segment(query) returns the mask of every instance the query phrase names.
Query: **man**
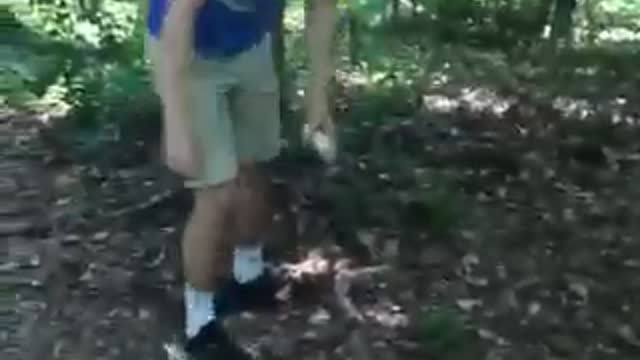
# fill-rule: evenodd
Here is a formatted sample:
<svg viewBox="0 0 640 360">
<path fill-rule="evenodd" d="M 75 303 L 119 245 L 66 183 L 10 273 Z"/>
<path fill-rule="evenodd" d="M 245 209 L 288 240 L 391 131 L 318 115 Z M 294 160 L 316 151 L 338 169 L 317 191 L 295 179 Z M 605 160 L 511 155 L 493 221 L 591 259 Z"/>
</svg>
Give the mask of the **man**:
<svg viewBox="0 0 640 360">
<path fill-rule="evenodd" d="M 274 158 L 279 153 L 279 90 L 272 57 L 270 33 L 275 28 L 285 0 L 150 0 L 148 15 L 148 54 L 153 66 L 154 83 L 163 105 L 165 160 L 171 169 L 188 178 L 187 185 L 194 190 L 195 203 L 193 211 L 184 231 L 182 243 L 185 284 L 184 288 L 186 351 L 193 359 L 210 359 L 216 356 L 224 360 L 247 359 L 247 355 L 230 340 L 220 325 L 221 318 L 236 311 L 273 308 L 277 305 L 275 297 L 277 286 L 265 268 L 261 245 L 271 221 L 271 215 L 267 199 L 267 181 L 260 172 L 258 163 Z M 324 127 L 331 137 L 332 126 L 328 109 L 327 89 L 332 73 L 330 46 L 337 20 L 335 0 L 314 1 L 307 22 L 307 45 L 310 51 L 312 76 L 309 83 L 307 120 L 313 130 Z"/>
<path fill-rule="evenodd" d="M 194 208 L 184 230 L 182 245 L 185 282 L 184 288 L 186 353 L 193 359 L 244 359 L 248 356 L 229 339 L 220 324 L 223 316 L 238 311 L 276 306 L 276 284 L 265 269 L 261 247 L 272 217 L 266 199 L 267 182 L 259 170 L 259 163 L 273 158 L 279 153 L 279 90 L 272 57 L 270 33 L 276 25 L 281 0 L 150 0 L 148 15 L 148 55 L 152 63 L 155 87 L 162 101 L 163 113 L 165 160 L 170 168 L 187 178 L 186 185 L 194 191 Z"/>
</svg>

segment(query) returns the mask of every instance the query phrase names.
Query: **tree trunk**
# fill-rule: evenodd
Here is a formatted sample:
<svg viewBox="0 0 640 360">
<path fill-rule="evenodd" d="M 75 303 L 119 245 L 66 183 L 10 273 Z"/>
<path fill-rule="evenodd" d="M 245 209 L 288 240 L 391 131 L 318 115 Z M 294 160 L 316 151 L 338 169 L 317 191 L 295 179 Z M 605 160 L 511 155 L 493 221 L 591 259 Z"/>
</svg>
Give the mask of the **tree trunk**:
<svg viewBox="0 0 640 360">
<path fill-rule="evenodd" d="M 285 55 L 284 26 L 284 16 L 286 5 L 286 0 L 278 0 L 279 6 L 278 16 L 277 21 L 276 27 L 273 33 L 273 55 L 275 67 L 280 81 L 281 81 L 281 86 L 285 86 L 284 78 L 285 66 Z"/>
<path fill-rule="evenodd" d="M 280 108 L 282 116 L 282 120 L 283 134 L 288 143 L 292 147 L 298 147 L 301 143 L 301 128 L 299 122 L 295 121 L 291 116 L 288 116 L 290 99 L 288 97 L 291 84 L 288 80 L 287 76 L 286 59 L 286 51 L 284 18 L 287 0 L 279 0 L 279 9 L 277 23 L 273 33 L 273 39 L 272 50 L 275 68 L 278 78 L 280 86 Z"/>
<path fill-rule="evenodd" d="M 411 0 L 412 8 L 412 15 L 415 19 L 416 18 L 419 16 L 419 6 L 420 4 L 418 0 Z"/>
<path fill-rule="evenodd" d="M 390 19 L 392 23 L 397 23 L 399 19 L 400 5 L 400 0 L 392 0 L 391 7 L 391 14 Z"/>
<path fill-rule="evenodd" d="M 351 65 L 356 66 L 360 63 L 360 31 L 359 25 L 360 26 L 358 19 L 354 13 L 352 9 L 347 14 L 347 26 L 349 46 L 349 58 Z"/>
<path fill-rule="evenodd" d="M 540 25 L 540 32 L 538 35 L 539 37 L 543 36 L 546 26 L 550 23 L 551 19 L 551 15 L 554 8 L 554 4 L 555 0 L 541 0 L 538 6 L 537 15 L 536 14 L 537 21 Z"/>
<path fill-rule="evenodd" d="M 554 48 L 571 45 L 573 25 L 573 14 L 577 6 L 577 0 L 556 0 L 553 17 L 551 25 L 552 26 L 551 33 L 551 41 Z"/>
</svg>

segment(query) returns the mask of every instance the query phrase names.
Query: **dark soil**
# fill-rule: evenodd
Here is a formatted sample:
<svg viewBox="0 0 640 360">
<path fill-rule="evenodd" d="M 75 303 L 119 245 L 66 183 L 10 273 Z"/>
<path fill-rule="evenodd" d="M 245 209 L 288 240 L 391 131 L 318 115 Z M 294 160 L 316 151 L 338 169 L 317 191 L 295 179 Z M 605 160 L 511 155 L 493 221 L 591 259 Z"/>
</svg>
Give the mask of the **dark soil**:
<svg viewBox="0 0 640 360">
<path fill-rule="evenodd" d="M 309 258 L 352 259 L 352 267 L 385 264 L 392 268 L 355 288 L 352 295 L 365 321 L 357 326 L 367 332 L 367 347 L 375 359 L 636 359 L 640 353 L 640 252 L 638 211 L 640 170 L 639 133 L 633 123 L 573 119 L 551 109 L 518 102 L 502 115 L 460 109 L 453 113 L 420 115 L 379 126 L 356 126 L 342 138 L 348 144 L 335 169 L 327 169 L 307 159 L 285 155 L 273 167 L 281 221 L 273 235 L 282 241 L 275 251 L 278 265 L 298 263 Z M 158 166 L 147 163 L 127 168 L 55 161 L 56 152 L 39 141 L 37 115 L 7 112 L 0 121 L 0 194 L 0 236 L 8 239 L 10 260 L 1 270 L 11 284 L 7 296 L 18 300 L 10 314 L 16 331 L 8 333 L 6 354 L 23 359 L 158 359 L 166 357 L 162 346 L 182 330 L 178 239 L 190 202 L 189 196 Z M 233 333 L 263 359 L 359 359 L 333 306 L 330 276 L 294 291 L 286 308 L 277 314 L 249 314 L 228 320 Z"/>
</svg>

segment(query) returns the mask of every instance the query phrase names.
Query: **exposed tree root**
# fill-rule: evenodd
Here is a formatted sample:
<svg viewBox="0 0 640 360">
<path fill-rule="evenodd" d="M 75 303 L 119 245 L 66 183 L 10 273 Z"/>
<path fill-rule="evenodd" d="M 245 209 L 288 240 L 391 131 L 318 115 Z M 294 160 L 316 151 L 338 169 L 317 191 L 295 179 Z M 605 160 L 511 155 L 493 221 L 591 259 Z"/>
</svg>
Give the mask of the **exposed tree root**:
<svg viewBox="0 0 640 360">
<path fill-rule="evenodd" d="M 137 203 L 109 212 L 105 214 L 107 218 L 117 218 L 125 216 L 130 216 L 157 206 L 165 202 L 170 201 L 174 199 L 181 194 L 181 190 L 171 189 L 165 189 L 153 195 L 144 201 Z"/>
</svg>

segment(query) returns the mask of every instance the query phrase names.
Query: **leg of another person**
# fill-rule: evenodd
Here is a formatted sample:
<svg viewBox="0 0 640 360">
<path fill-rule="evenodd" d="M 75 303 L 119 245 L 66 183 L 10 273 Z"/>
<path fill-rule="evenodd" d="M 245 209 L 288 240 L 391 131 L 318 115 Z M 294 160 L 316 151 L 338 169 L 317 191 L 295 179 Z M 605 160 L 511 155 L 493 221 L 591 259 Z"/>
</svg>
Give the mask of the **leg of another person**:
<svg viewBox="0 0 640 360">
<path fill-rule="evenodd" d="M 268 308 L 275 306 L 275 293 L 277 286 L 273 278 L 265 270 L 265 262 L 263 258 L 263 246 L 268 237 L 273 215 L 269 198 L 270 181 L 261 168 L 264 163 L 276 157 L 280 149 L 280 102 L 278 85 L 271 52 L 271 39 L 267 36 L 264 41 L 237 59 L 237 76 L 239 80 L 237 89 L 230 96 L 230 113 L 233 120 L 234 130 L 239 167 L 233 204 L 233 222 L 235 226 L 233 268 L 234 281 L 241 299 L 239 306 L 251 308 L 261 307 Z"/>
</svg>

